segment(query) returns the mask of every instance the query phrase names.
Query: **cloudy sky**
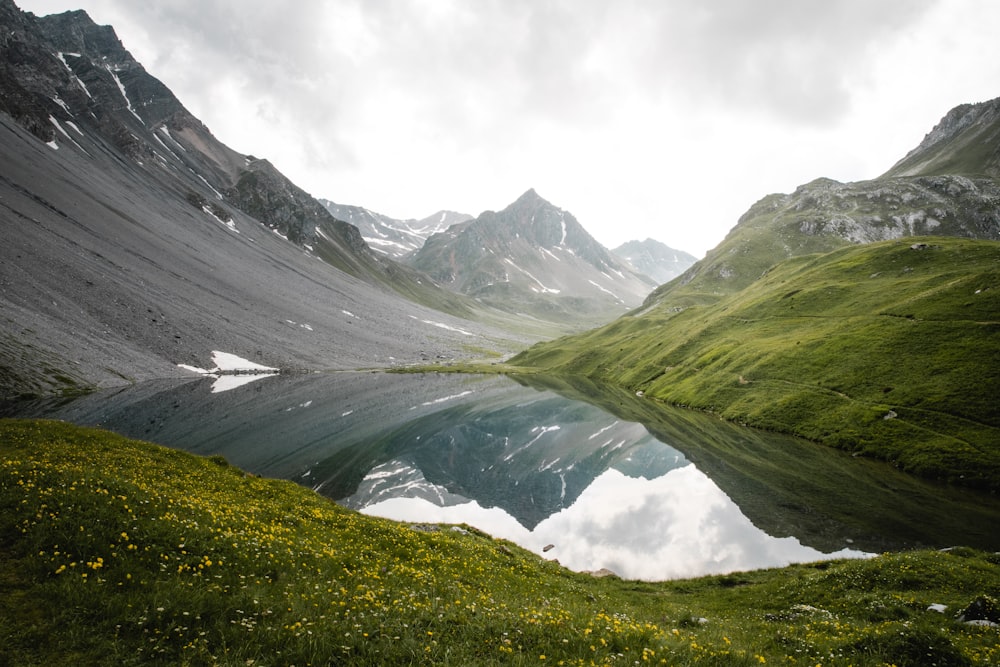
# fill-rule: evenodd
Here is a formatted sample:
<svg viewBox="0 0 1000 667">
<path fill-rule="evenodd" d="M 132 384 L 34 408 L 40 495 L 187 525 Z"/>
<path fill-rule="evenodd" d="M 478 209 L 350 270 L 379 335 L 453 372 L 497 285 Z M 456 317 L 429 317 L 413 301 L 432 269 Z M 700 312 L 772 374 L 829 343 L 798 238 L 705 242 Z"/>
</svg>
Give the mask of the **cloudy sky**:
<svg viewBox="0 0 1000 667">
<path fill-rule="evenodd" d="M 914 147 L 952 106 L 1000 97 L 1000 1 L 979 0 L 302 0 L 292 3 L 269 0 L 14 0 L 23 9 L 41 15 L 82 8 L 98 23 L 113 25 L 126 48 L 222 140 L 238 151 L 265 157 L 312 195 L 364 207 L 398 218 L 421 218 L 443 208 L 470 213 L 502 209 L 529 188 L 571 213 L 603 244 L 611 248 L 629 239 L 651 237 L 699 256 L 718 243 L 752 203 L 770 192 L 786 192 L 821 175 L 846 182 L 876 177 Z"/>
</svg>

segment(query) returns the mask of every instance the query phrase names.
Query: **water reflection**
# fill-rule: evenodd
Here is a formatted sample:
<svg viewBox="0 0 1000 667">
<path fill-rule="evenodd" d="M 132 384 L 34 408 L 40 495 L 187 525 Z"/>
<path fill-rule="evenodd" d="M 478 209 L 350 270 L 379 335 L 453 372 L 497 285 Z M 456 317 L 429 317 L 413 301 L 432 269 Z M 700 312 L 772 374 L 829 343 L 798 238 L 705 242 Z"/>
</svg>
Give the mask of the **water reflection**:
<svg viewBox="0 0 1000 667">
<path fill-rule="evenodd" d="M 342 503 L 365 512 L 409 521 L 468 523 L 580 570 L 609 569 L 628 578 L 658 579 L 716 573 L 918 546 L 942 547 L 960 544 L 997 550 L 998 499 L 929 485 L 876 463 L 858 460 L 810 443 L 741 428 L 699 413 L 667 409 L 626 393 L 585 383 L 529 378 L 531 387 L 500 377 L 341 373 L 271 377 L 215 394 L 210 380 L 181 383 L 152 383 L 56 403 L 18 404 L 16 414 L 49 416 L 106 428 L 205 455 L 219 454 L 254 474 L 292 479 Z"/>
<path fill-rule="evenodd" d="M 402 521 L 466 523 L 558 560 L 562 565 L 578 571 L 609 570 L 626 578 L 652 580 L 687 577 L 746 570 L 835 557 L 862 557 L 864 552 L 847 548 L 830 555 L 800 544 L 795 537 L 773 538 L 754 526 L 740 509 L 705 475 L 689 464 L 652 479 L 632 478 L 614 469 L 603 473 L 571 504 L 529 530 L 500 508 L 484 508 L 477 502 L 456 497 L 431 499 L 411 496 L 382 499 L 362 509 L 366 513 Z"/>
</svg>

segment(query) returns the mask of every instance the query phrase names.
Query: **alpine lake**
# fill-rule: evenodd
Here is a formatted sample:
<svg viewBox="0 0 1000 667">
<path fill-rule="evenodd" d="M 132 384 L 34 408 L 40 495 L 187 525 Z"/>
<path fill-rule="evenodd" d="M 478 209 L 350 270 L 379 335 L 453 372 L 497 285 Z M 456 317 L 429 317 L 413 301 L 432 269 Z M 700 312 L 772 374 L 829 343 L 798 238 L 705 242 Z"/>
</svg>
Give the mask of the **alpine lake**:
<svg viewBox="0 0 1000 667">
<path fill-rule="evenodd" d="M 1000 498 L 917 479 L 889 466 L 797 439 L 735 425 L 706 414 L 661 405 L 629 393 L 576 379 L 435 374 L 338 372 L 291 375 L 226 376 L 188 381 L 160 381 L 68 399 L 23 402 L 1 406 L 2 416 L 52 418 L 105 429 L 205 456 L 219 456 L 251 474 L 292 480 L 357 511 L 415 524 L 464 524 L 514 542 L 577 571 L 610 571 L 626 579 L 659 580 L 715 574 L 915 548 L 944 548 L 960 545 L 1000 551 Z"/>
</svg>

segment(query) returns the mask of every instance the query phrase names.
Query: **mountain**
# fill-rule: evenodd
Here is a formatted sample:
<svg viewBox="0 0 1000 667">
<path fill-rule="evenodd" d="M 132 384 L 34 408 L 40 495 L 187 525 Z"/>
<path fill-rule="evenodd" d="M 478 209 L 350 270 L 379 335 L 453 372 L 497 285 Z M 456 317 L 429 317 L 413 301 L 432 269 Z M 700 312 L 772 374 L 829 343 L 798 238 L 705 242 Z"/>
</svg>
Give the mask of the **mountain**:
<svg viewBox="0 0 1000 667">
<path fill-rule="evenodd" d="M 335 217 L 357 227 L 365 241 L 372 249 L 381 252 L 394 259 L 400 259 L 418 250 L 430 235 L 444 231 L 452 225 L 472 219 L 471 215 L 443 210 L 420 220 L 411 219 L 399 220 L 358 206 L 338 204 L 325 199 L 319 199 L 320 203 Z"/>
<path fill-rule="evenodd" d="M 1000 177 L 1000 98 L 976 104 L 963 104 L 952 109 L 926 136 L 922 142 L 889 170 L 882 178 L 944 174 L 984 175 L 996 178 Z"/>
<path fill-rule="evenodd" d="M 997 144 L 985 148 L 968 139 L 979 122 L 941 122 L 948 131 L 908 156 L 922 165 L 917 175 L 903 176 L 899 164 L 885 177 L 847 185 L 820 178 L 787 195 L 769 195 L 754 205 L 716 248 L 676 279 L 654 291 L 642 307 L 598 330 L 537 345 L 511 360 L 511 364 L 595 378 L 667 402 L 710 411 L 732 421 L 790 433 L 849 450 L 856 455 L 888 460 L 910 472 L 995 490 L 1000 480 L 1000 424 L 993 397 L 1000 394 L 1000 272 L 1000 186 L 989 173 Z M 996 102 L 976 106 L 975 120 L 990 118 Z M 969 173 L 928 173 L 961 163 Z M 968 110 L 948 117 L 971 118 Z M 929 151 L 948 159 L 931 160 Z"/>
<path fill-rule="evenodd" d="M 626 242 L 613 250 L 614 254 L 624 259 L 640 272 L 651 277 L 660 284 L 670 281 L 696 262 L 697 258 L 683 251 L 677 250 L 651 238 L 642 241 L 634 240 Z"/>
<path fill-rule="evenodd" d="M 226 147 L 126 51 L 110 26 L 97 26 L 81 11 L 40 18 L 20 11 L 10 0 L 0 0 L 0 215 L 4 241 L 0 246 L 0 380 L 3 396 L 76 390 L 186 374 L 176 364 L 206 367 L 214 349 L 284 369 L 358 368 L 448 355 L 466 345 L 490 350 L 512 335 L 466 320 L 478 307 L 472 301 L 436 287 L 422 275 L 371 251 L 355 226 L 338 220 L 267 161 Z"/>
<path fill-rule="evenodd" d="M 650 295 L 647 304 L 669 301 L 675 307 L 712 301 L 745 288 L 781 260 L 810 253 L 827 252 L 849 245 L 904 238 L 919 235 L 954 236 L 977 239 L 1000 239 L 1000 211 L 995 203 L 1000 200 L 1000 186 L 993 178 L 948 174 L 910 177 L 891 177 L 853 183 L 841 183 L 824 177 L 798 187 L 792 194 L 772 194 L 755 203 L 739 220 L 722 242 L 675 280 L 660 287 Z"/>
<path fill-rule="evenodd" d="M 910 153 L 879 178 L 846 184 L 820 177 L 788 194 L 770 194 L 753 205 L 719 244 L 675 280 L 656 289 L 647 300 L 647 305 L 667 301 L 676 307 L 711 301 L 744 288 L 782 259 L 817 252 L 827 252 L 844 246 L 920 235 L 951 236 L 989 240 L 1000 240 L 1000 182 L 1000 100 L 956 107 Z"/>
<path fill-rule="evenodd" d="M 500 212 L 486 211 L 473 220 L 451 226 L 447 231 L 431 236 L 420 250 L 406 260 L 410 265 L 428 274 L 441 285 L 497 309 L 547 320 L 583 325 L 604 322 L 638 304 L 654 285 L 649 278 L 637 273 L 593 239 L 572 215 L 548 202 L 531 189 Z"/>
</svg>

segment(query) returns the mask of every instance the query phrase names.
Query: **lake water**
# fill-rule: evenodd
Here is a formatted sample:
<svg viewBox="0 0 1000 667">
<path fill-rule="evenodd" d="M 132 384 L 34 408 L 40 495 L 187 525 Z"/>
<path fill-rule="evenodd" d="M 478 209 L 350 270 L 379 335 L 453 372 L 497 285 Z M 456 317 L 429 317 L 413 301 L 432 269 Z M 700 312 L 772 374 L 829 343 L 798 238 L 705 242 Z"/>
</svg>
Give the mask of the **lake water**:
<svg viewBox="0 0 1000 667">
<path fill-rule="evenodd" d="M 154 382 L 66 401 L 45 401 L 4 408 L 7 416 L 47 416 L 104 428 L 203 455 L 222 455 L 232 464 L 256 474 L 293 480 L 363 513 L 419 523 L 465 523 L 514 542 L 577 571 L 608 569 L 625 578 L 655 580 L 728 572 L 915 547 L 971 546 L 999 550 L 1000 502 L 994 497 L 937 486 L 905 476 L 884 464 L 858 459 L 811 443 L 728 424 L 708 415 L 660 406 L 627 393 L 579 381 L 458 375 L 402 375 L 378 373 L 333 373 L 179 382 Z"/>
</svg>

